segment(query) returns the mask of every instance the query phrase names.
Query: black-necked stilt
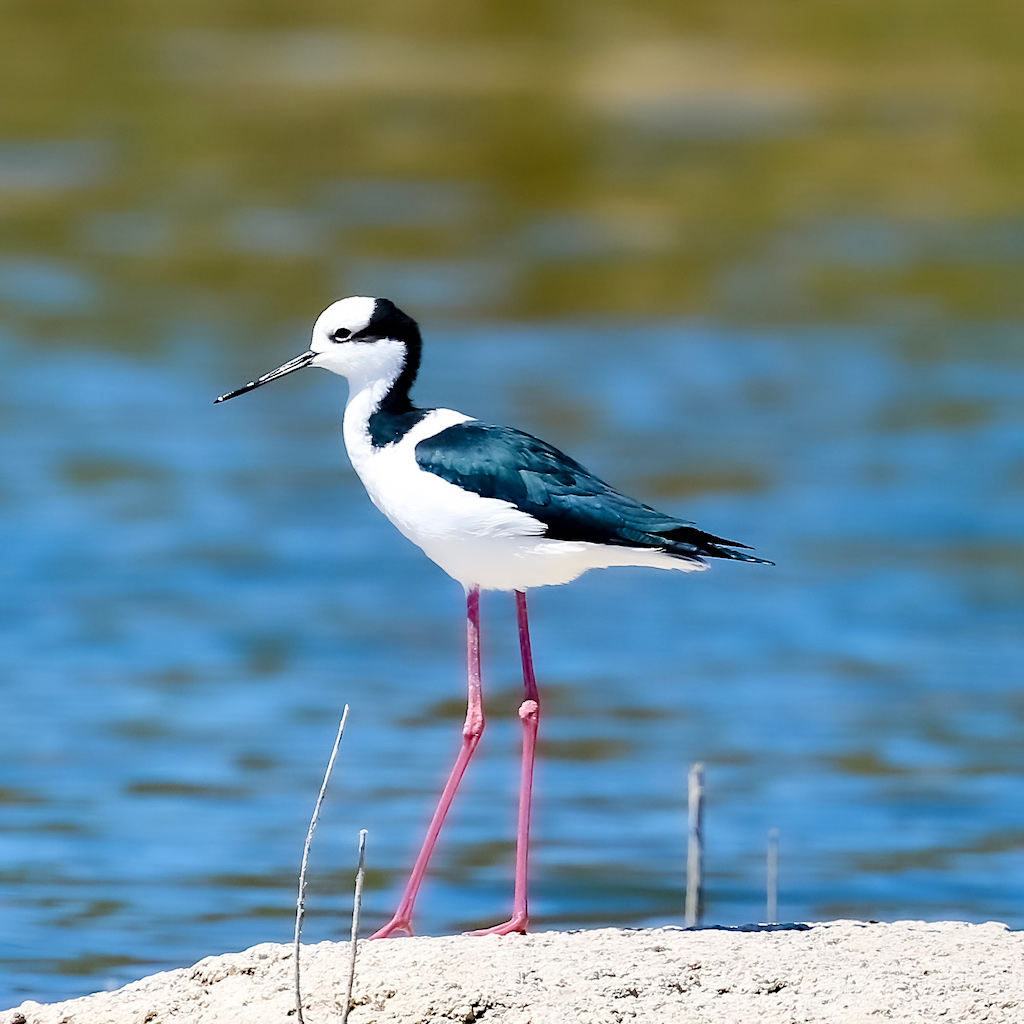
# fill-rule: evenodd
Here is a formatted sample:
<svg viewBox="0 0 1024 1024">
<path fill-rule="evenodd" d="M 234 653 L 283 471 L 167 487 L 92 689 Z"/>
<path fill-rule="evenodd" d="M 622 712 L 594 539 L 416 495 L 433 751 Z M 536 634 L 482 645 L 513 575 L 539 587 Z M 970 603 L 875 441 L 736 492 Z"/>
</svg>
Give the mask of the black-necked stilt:
<svg viewBox="0 0 1024 1024">
<path fill-rule="evenodd" d="M 397 912 L 373 937 L 411 932 L 413 906 L 441 827 L 484 727 L 480 670 L 479 599 L 481 590 L 515 591 L 525 693 L 519 713 L 524 729 L 513 915 L 509 921 L 475 934 L 502 934 L 525 931 L 528 922 L 527 877 L 531 792 L 539 707 L 528 629 L 526 590 L 532 587 L 567 583 L 589 569 L 619 565 L 660 567 L 688 571 L 704 569 L 703 556 L 770 564 L 736 549 L 746 546 L 719 538 L 618 492 L 551 445 L 518 430 L 487 424 L 450 409 L 422 409 L 413 405 L 409 395 L 421 361 L 421 339 L 418 324 L 385 298 L 352 297 L 332 303 L 315 321 L 309 351 L 216 401 L 225 401 L 306 366 L 321 366 L 347 378 L 350 390 L 344 417 L 344 438 L 349 457 L 371 500 L 397 528 L 466 589 L 468 626 L 468 707 L 460 752 L 442 794 Z"/>
</svg>

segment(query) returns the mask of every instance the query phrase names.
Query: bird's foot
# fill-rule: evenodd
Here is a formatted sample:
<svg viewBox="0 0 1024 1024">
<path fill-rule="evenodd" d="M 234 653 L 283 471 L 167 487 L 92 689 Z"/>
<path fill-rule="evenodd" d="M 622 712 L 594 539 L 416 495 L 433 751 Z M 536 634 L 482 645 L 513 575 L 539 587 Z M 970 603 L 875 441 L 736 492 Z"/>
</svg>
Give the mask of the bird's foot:
<svg viewBox="0 0 1024 1024">
<path fill-rule="evenodd" d="M 396 934 L 405 935 L 410 937 L 414 935 L 411 922 L 411 918 L 402 918 L 396 915 L 389 922 L 379 929 L 368 938 L 375 939 L 391 937 Z"/>
<path fill-rule="evenodd" d="M 524 915 L 519 915 L 502 924 L 497 925 L 490 928 L 472 931 L 465 934 L 474 936 L 497 935 L 506 935 L 516 933 L 525 934 L 527 930 L 528 918 Z"/>
</svg>

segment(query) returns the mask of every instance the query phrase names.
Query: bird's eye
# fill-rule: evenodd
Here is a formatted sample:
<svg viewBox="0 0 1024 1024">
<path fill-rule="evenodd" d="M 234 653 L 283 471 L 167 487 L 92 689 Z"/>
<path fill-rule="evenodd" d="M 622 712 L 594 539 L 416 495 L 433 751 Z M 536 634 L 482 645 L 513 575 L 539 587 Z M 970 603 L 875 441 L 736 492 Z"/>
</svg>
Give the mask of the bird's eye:
<svg viewBox="0 0 1024 1024">
<path fill-rule="evenodd" d="M 344 341 L 349 338 L 352 333 L 350 329 L 344 328 L 339 328 L 334 331 L 331 337 L 336 342 Z"/>
</svg>

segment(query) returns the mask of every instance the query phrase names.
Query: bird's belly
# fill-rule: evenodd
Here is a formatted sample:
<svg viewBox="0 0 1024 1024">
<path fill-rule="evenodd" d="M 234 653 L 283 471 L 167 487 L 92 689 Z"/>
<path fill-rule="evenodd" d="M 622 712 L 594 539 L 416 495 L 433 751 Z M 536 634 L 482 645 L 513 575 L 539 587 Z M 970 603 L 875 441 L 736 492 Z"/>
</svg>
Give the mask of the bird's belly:
<svg viewBox="0 0 1024 1024">
<path fill-rule="evenodd" d="M 430 538 L 425 542 L 417 541 L 428 556 L 451 576 L 467 587 L 475 585 L 487 590 L 526 590 L 533 587 L 568 583 L 593 566 L 585 549 L 594 545 L 572 544 L 535 537 L 505 538 L 472 537 L 445 541 Z"/>
<path fill-rule="evenodd" d="M 442 570 L 467 587 L 475 585 L 485 590 L 525 590 L 535 587 L 569 583 L 590 569 L 618 566 L 642 566 L 689 571 L 704 569 L 703 564 L 676 558 L 659 549 L 643 549 L 547 539 L 541 536 L 499 537 L 468 536 L 448 539 L 415 537 L 408 534 Z"/>
</svg>

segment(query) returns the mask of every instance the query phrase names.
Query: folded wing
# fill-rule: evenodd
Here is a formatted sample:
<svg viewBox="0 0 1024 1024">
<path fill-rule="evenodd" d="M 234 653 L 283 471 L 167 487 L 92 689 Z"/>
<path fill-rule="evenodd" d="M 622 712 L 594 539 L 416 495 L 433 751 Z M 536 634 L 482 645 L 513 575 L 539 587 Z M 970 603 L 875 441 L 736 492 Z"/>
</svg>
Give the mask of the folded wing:
<svg viewBox="0 0 1024 1024">
<path fill-rule="evenodd" d="M 448 428 L 416 444 L 415 455 L 418 466 L 466 490 L 488 497 L 506 500 L 544 524 L 547 538 L 640 548 L 657 548 L 684 559 L 700 561 L 702 556 L 753 562 L 766 561 L 734 549 L 747 546 L 700 531 L 692 524 L 660 512 L 615 490 L 562 452 L 538 438 L 511 428 L 469 421 Z"/>
</svg>

